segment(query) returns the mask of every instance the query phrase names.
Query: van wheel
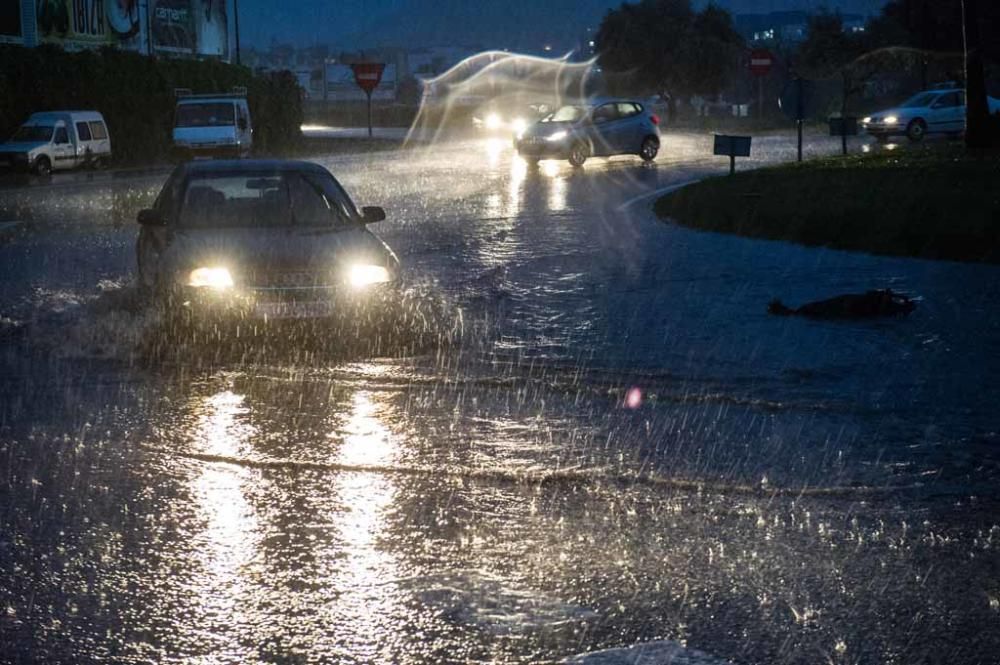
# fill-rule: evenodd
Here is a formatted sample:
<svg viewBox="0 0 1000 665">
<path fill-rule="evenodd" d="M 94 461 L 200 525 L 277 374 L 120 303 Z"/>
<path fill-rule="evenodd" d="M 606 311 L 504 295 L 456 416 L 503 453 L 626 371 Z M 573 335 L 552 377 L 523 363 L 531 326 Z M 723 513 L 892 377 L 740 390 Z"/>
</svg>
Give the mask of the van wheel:
<svg viewBox="0 0 1000 665">
<path fill-rule="evenodd" d="M 33 169 L 36 174 L 40 176 L 49 176 L 51 173 L 51 163 L 47 156 L 41 156 L 35 160 Z"/>
</svg>

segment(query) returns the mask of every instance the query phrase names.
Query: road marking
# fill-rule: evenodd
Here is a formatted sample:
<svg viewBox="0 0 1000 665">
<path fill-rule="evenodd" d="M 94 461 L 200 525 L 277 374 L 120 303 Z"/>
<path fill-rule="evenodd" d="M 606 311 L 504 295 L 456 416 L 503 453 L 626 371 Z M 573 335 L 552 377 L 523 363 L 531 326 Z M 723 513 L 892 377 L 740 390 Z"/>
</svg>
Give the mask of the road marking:
<svg viewBox="0 0 1000 665">
<path fill-rule="evenodd" d="M 704 176 L 687 180 L 664 187 L 632 198 L 619 205 L 617 211 L 623 211 L 628 208 L 637 203 L 651 198 L 660 196 L 700 181 L 704 179 Z"/>
</svg>

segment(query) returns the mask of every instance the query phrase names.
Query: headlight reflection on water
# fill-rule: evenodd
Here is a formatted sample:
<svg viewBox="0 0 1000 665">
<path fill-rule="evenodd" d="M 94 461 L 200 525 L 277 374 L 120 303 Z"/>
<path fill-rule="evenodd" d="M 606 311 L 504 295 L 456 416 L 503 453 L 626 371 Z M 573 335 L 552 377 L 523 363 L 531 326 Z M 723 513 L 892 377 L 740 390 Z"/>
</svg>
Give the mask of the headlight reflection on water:
<svg viewBox="0 0 1000 665">
<path fill-rule="evenodd" d="M 257 639 L 285 639 L 302 631 L 320 637 L 308 647 L 311 652 L 328 654 L 345 649 L 365 656 L 368 662 L 387 662 L 388 650 L 400 648 L 385 631 L 405 613 L 395 580 L 399 575 L 399 563 L 384 543 L 389 537 L 387 515 L 398 499 L 395 477 L 377 470 L 398 460 L 401 441 L 385 423 L 389 407 L 367 390 L 351 391 L 332 401 L 322 421 L 326 436 L 315 437 L 307 444 L 319 461 L 324 459 L 337 468 L 318 473 L 275 473 L 242 467 L 238 461 L 276 454 L 298 459 L 294 444 L 277 452 L 268 443 L 278 432 L 271 429 L 267 409 L 257 410 L 253 386 L 246 396 L 229 387 L 195 399 L 192 437 L 197 452 L 216 459 L 197 463 L 189 484 L 198 519 L 184 554 L 185 589 L 194 600 L 194 622 L 180 621 L 177 627 L 194 632 L 181 638 L 197 641 L 211 635 L 217 649 L 240 653 L 247 631 Z M 287 623 L 294 615 L 297 625 Z"/>
</svg>

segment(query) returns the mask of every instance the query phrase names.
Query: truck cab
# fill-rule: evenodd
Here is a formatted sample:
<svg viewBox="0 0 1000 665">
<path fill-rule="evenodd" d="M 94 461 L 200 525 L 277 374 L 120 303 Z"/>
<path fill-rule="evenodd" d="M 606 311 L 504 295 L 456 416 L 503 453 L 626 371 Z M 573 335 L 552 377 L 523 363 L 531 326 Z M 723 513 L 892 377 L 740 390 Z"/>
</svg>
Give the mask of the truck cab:
<svg viewBox="0 0 1000 665">
<path fill-rule="evenodd" d="M 31 170 L 40 175 L 47 175 L 56 170 L 70 169 L 82 166 L 98 167 L 106 164 L 111 158 L 111 143 L 106 124 L 102 115 L 95 111 L 56 111 L 35 113 L 18 129 L 8 142 L 0 145 L 0 163 L 23 170 Z"/>
<path fill-rule="evenodd" d="M 177 99 L 172 137 L 174 154 L 181 158 L 204 157 L 247 157 L 252 150 L 252 124 L 245 89 L 238 89 L 230 94 L 195 95 L 185 90 L 175 91 Z"/>
</svg>

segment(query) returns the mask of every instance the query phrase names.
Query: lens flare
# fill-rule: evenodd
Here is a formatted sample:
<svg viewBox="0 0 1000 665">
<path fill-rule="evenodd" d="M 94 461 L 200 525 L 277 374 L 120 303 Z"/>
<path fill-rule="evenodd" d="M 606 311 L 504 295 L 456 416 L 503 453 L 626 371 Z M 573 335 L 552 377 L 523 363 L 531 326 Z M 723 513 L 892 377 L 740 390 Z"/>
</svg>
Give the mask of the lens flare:
<svg viewBox="0 0 1000 665">
<path fill-rule="evenodd" d="M 634 386 L 629 388 L 625 395 L 624 406 L 629 409 L 637 409 L 642 405 L 643 399 L 643 394 L 640 388 Z"/>
</svg>

